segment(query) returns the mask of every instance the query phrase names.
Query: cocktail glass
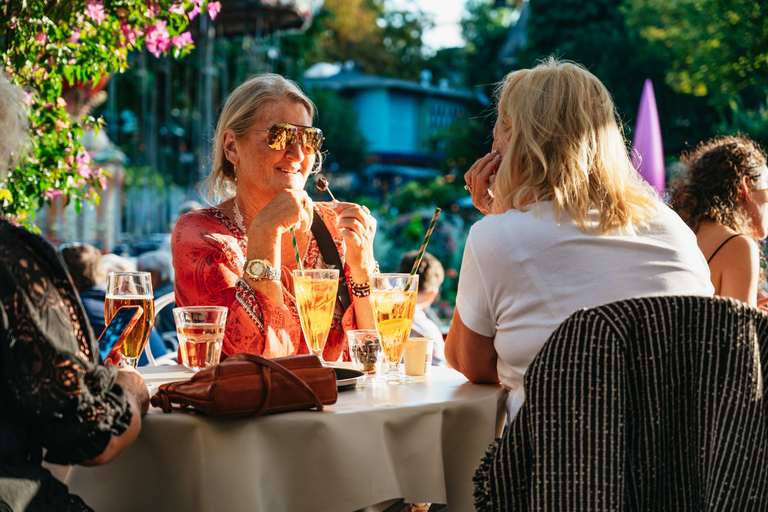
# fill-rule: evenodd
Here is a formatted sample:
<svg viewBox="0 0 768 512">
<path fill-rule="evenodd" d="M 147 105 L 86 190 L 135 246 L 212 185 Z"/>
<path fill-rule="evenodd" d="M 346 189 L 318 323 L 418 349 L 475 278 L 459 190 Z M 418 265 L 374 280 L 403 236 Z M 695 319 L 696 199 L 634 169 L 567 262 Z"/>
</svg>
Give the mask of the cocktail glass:
<svg viewBox="0 0 768 512">
<path fill-rule="evenodd" d="M 122 352 L 124 361 L 134 367 L 138 366 L 139 359 L 147 343 L 154 324 L 154 303 L 151 279 L 151 274 L 147 272 L 110 272 L 107 277 L 107 290 L 105 300 L 105 325 L 108 325 L 119 308 L 123 306 L 140 306 L 144 310 L 141 317 L 123 343 Z"/>
<path fill-rule="evenodd" d="M 323 361 L 322 353 L 326 344 L 333 317 L 339 281 L 339 269 L 310 269 L 308 270 L 293 270 L 294 288 L 303 332 L 310 352 L 318 357 Z"/>
<path fill-rule="evenodd" d="M 400 274 L 374 274 L 371 280 L 371 284 L 373 308 L 376 325 L 387 366 L 387 372 L 379 379 L 390 385 L 397 385 L 413 381 L 413 378 L 404 375 L 400 368 L 406 341 L 410 333 L 415 311 L 418 282 L 418 275 Z"/>
<path fill-rule="evenodd" d="M 216 306 L 189 306 L 173 308 L 173 313 L 177 331 L 182 364 L 193 371 L 197 371 L 218 364 L 220 360 L 226 324 L 227 308 Z"/>
</svg>

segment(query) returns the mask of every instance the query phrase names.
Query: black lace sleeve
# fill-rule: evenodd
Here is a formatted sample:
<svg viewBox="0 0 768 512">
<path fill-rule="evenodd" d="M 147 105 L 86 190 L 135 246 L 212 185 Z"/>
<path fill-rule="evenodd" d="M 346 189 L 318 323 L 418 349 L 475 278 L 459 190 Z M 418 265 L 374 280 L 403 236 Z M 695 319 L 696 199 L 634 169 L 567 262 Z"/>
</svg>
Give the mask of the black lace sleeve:
<svg viewBox="0 0 768 512">
<path fill-rule="evenodd" d="M 0 374 L 2 389 L 0 414 L 9 414 L 29 445 L 47 448 L 46 460 L 61 464 L 76 463 L 93 458 L 103 452 L 113 434 L 119 435 L 127 429 L 131 416 L 122 388 L 114 384 L 117 369 L 99 364 L 92 333 L 73 285 L 56 251 L 42 239 L 0 220 L 0 319 L 2 326 L 0 333 Z"/>
</svg>

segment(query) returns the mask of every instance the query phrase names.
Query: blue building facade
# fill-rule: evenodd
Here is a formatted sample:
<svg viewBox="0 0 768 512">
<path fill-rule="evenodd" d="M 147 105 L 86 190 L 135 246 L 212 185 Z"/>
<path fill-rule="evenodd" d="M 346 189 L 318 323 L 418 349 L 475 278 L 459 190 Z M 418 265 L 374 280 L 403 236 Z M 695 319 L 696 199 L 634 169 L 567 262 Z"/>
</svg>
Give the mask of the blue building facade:
<svg viewBox="0 0 768 512">
<path fill-rule="evenodd" d="M 305 79 L 307 86 L 331 90 L 352 103 L 361 122 L 359 128 L 368 144 L 370 167 L 364 172 L 373 179 L 394 180 L 396 185 L 403 179 L 427 179 L 443 174 L 435 168 L 443 156 L 438 137 L 444 134 L 458 121 L 465 117 L 469 103 L 475 101 L 487 102 L 487 98 L 477 96 L 470 91 L 450 89 L 445 81 L 436 86 L 430 83 L 428 75 L 418 82 L 368 75 L 355 71 L 342 69 L 338 73 L 320 78 L 312 78 L 311 68 Z"/>
</svg>

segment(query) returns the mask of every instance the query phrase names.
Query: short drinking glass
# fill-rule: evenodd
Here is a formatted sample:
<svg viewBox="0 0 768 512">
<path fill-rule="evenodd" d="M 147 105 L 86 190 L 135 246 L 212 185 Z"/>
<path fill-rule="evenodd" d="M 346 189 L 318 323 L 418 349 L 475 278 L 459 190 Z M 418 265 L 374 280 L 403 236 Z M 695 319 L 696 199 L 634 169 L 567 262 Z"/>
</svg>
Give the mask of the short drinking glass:
<svg viewBox="0 0 768 512">
<path fill-rule="evenodd" d="M 398 385 L 407 382 L 414 380 L 401 372 L 401 363 L 406 341 L 410 333 L 415 311 L 416 299 L 418 287 L 418 275 L 400 274 L 374 274 L 371 279 L 372 298 L 374 315 L 377 329 L 387 365 L 387 374 L 381 379 L 391 385 Z"/>
<path fill-rule="evenodd" d="M 187 368 L 197 371 L 218 364 L 220 360 L 227 315 L 227 308 L 215 306 L 190 306 L 174 308 L 173 313 L 176 324 L 182 363 Z"/>
<path fill-rule="evenodd" d="M 311 269 L 309 270 L 293 270 L 295 294 L 301 323 L 306 342 L 311 353 L 319 357 L 323 361 L 322 355 L 327 339 L 333 318 L 339 281 L 339 269 Z"/>
<path fill-rule="evenodd" d="M 372 374 L 376 373 L 379 356 L 381 352 L 381 345 L 379 339 L 378 332 L 374 329 L 363 329 L 359 330 L 350 330 L 346 332 L 351 361 L 355 364 L 356 369 L 362 371 L 366 374 Z"/>
<path fill-rule="evenodd" d="M 123 306 L 141 306 L 143 310 L 142 316 L 125 340 L 121 351 L 126 362 L 134 367 L 138 366 L 139 359 L 147 343 L 154 324 L 154 303 L 151 279 L 151 274 L 147 272 L 109 272 L 107 279 L 107 289 L 105 301 L 105 324 L 109 324 L 118 309 Z"/>
</svg>

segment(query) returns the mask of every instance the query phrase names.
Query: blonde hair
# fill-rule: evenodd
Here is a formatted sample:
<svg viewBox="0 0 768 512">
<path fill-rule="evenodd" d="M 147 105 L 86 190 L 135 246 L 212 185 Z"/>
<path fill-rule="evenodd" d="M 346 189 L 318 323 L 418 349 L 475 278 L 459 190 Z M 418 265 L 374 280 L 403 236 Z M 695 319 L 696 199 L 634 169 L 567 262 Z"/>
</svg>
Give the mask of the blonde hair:
<svg viewBox="0 0 768 512">
<path fill-rule="evenodd" d="M 277 74 L 265 73 L 250 78 L 234 90 L 227 99 L 216 128 L 213 145 L 214 152 L 212 170 L 201 185 L 201 193 L 212 205 L 235 195 L 235 169 L 233 164 L 226 159 L 223 142 L 223 135 L 226 130 L 232 130 L 236 139 L 241 139 L 249 133 L 265 105 L 272 102 L 286 101 L 303 105 L 307 110 L 310 118 L 314 118 L 316 111 L 315 105 L 301 90 L 298 84 Z M 320 156 L 318 152 L 316 166 L 320 165 Z"/>
<path fill-rule="evenodd" d="M 29 146 L 29 122 L 27 108 L 23 102 L 24 94 L 21 88 L 12 83 L 4 74 L 0 72 L 0 131 L 1 135 L 0 140 L 0 182 L 4 181 L 9 170 L 14 170 Z"/>
<path fill-rule="evenodd" d="M 507 142 L 506 150 L 502 156 L 494 187 L 493 213 L 502 213 L 512 208 L 525 211 L 526 206 L 552 200 L 557 221 L 563 211 L 569 212 L 582 232 L 592 232 L 589 210 L 596 208 L 599 214 L 598 232 L 602 234 L 617 228 L 632 229 L 647 222 L 658 210 L 661 200 L 655 192 L 639 175 L 631 163 L 610 93 L 596 77 L 580 65 L 550 57 L 531 69 L 520 70 L 507 74 L 497 88 L 498 114 L 498 137 Z"/>
</svg>

